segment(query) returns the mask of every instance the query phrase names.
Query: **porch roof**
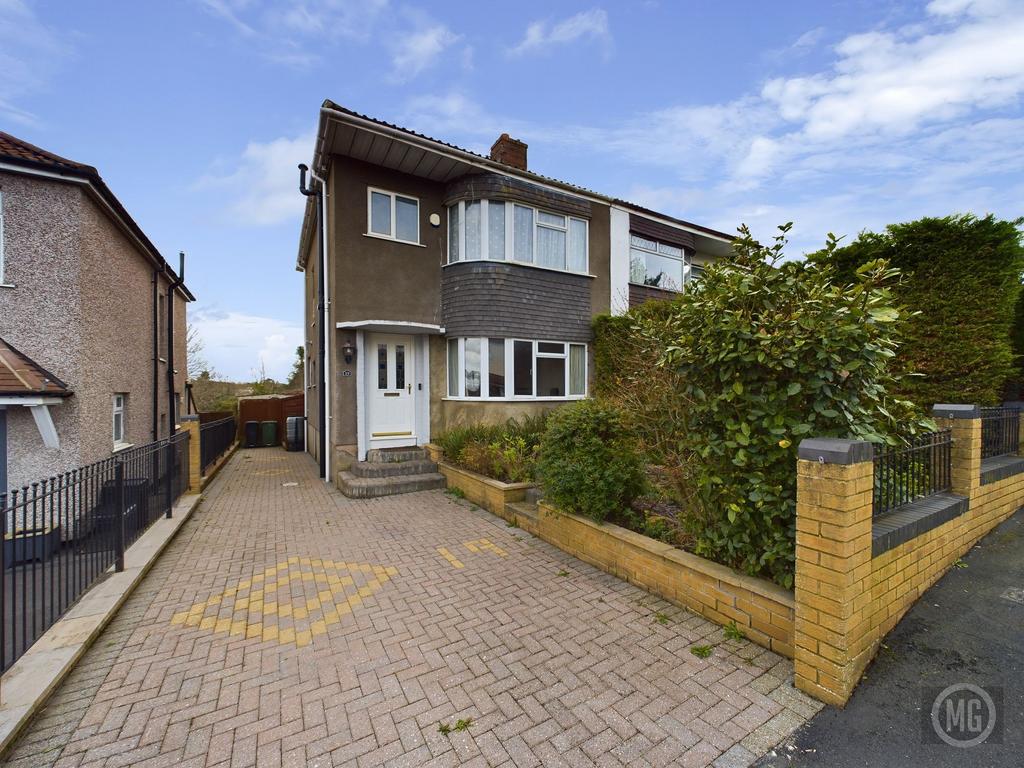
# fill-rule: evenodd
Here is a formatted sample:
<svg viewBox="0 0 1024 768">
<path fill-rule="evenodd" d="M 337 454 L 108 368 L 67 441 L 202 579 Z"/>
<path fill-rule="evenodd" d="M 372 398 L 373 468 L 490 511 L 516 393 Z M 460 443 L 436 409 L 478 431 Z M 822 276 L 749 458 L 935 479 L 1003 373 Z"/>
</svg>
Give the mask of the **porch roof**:
<svg viewBox="0 0 1024 768">
<path fill-rule="evenodd" d="M 73 393 L 65 383 L 37 363 L 0 338 L 0 397 L 23 397 L 28 398 L 51 397 L 68 397 Z"/>
</svg>

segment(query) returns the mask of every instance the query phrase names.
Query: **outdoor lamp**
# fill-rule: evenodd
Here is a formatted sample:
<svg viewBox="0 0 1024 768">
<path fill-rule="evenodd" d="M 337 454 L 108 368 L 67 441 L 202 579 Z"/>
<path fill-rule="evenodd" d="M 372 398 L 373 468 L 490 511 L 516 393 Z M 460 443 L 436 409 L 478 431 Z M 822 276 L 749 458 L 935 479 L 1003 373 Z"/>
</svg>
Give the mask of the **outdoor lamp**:
<svg viewBox="0 0 1024 768">
<path fill-rule="evenodd" d="M 346 364 L 351 364 L 355 355 L 356 351 L 355 346 L 351 342 L 347 342 L 342 348 L 342 352 Z"/>
</svg>

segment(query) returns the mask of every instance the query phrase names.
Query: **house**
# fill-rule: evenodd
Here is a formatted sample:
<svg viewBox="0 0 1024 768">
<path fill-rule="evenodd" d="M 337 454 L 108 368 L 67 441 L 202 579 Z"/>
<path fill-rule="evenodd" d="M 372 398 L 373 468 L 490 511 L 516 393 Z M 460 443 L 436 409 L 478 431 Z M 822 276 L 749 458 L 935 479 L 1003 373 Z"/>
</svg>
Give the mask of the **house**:
<svg viewBox="0 0 1024 768">
<path fill-rule="evenodd" d="M 184 390 L 186 365 L 185 321 L 186 303 L 195 299 L 101 178 L 96 168 L 61 157 L 0 131 L 0 493 L 100 460 L 128 447 L 168 436 L 173 429 Z"/>
<path fill-rule="evenodd" d="M 479 421 L 494 422 L 537 413 L 589 394 L 591 319 L 601 313 L 620 313 L 645 300 L 671 297 L 699 276 L 705 265 L 732 252 L 730 235 L 538 174 L 527 167 L 527 145 L 503 133 L 486 157 L 344 108 L 327 100 L 321 109 L 310 180 L 303 165 L 300 189 L 308 195 L 296 267 L 305 274 L 307 445 L 327 479 L 377 450 L 420 446 L 451 426 Z"/>
</svg>

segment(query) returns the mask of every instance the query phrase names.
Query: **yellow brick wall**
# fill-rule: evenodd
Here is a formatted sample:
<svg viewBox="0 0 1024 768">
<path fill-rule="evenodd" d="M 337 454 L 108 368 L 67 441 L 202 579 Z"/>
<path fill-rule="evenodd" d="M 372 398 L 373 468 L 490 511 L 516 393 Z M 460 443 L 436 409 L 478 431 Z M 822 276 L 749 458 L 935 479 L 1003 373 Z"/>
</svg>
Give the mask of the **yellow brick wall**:
<svg viewBox="0 0 1024 768">
<path fill-rule="evenodd" d="M 506 484 L 440 461 L 437 470 L 446 477 L 447 487 L 460 489 L 466 499 L 484 508 L 509 522 L 513 522 L 513 514 L 505 508 L 507 504 L 525 500 L 525 491 L 533 485 L 526 483 Z"/>
<path fill-rule="evenodd" d="M 565 552 L 723 626 L 734 621 L 749 639 L 784 656 L 793 657 L 794 602 L 792 593 L 772 583 L 742 574 L 726 567 L 612 524 L 598 524 L 582 517 L 559 513 L 542 502 L 534 533 Z"/>
<path fill-rule="evenodd" d="M 981 419 L 939 420 L 940 428 L 951 428 L 953 435 L 952 492 L 969 497 L 967 513 L 872 559 L 871 555 L 871 516 L 872 462 L 843 465 L 798 461 L 798 488 L 795 593 L 795 677 L 797 687 L 826 702 L 843 706 L 884 637 L 929 587 L 980 538 L 1024 504 L 1024 474 L 981 486 Z"/>
</svg>

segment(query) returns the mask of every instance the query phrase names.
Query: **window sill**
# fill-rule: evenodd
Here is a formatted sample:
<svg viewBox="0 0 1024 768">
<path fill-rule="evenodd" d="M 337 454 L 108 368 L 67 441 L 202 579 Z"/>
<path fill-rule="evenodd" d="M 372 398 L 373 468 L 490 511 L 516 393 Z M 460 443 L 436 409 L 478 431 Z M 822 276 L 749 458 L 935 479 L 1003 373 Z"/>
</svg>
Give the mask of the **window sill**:
<svg viewBox="0 0 1024 768">
<path fill-rule="evenodd" d="M 675 294 L 681 294 L 685 292 L 685 290 L 665 288 L 658 286 L 654 286 L 630 281 L 629 285 L 645 289 L 654 290 L 666 293 Z"/>
<path fill-rule="evenodd" d="M 114 443 L 112 454 L 118 454 L 135 446 L 131 443 L 122 442 Z"/>
<path fill-rule="evenodd" d="M 12 289 L 16 288 L 16 285 L 12 284 L 0 283 L 0 288 L 3 288 Z"/>
<path fill-rule="evenodd" d="M 446 396 L 442 397 L 442 401 L 465 402 L 486 404 L 487 403 L 526 403 L 549 402 L 566 402 L 582 400 L 588 397 L 585 395 L 570 395 L 572 396 L 550 397 L 528 397 L 524 396 L 516 397 L 491 398 L 475 397 L 462 397 Z"/>
<path fill-rule="evenodd" d="M 450 262 L 442 265 L 442 269 L 466 263 L 476 263 L 510 265 L 522 267 L 560 274 L 572 275 L 592 279 L 596 279 L 595 275 L 585 272 L 579 272 L 559 269 L 551 267 L 547 267 L 525 262 L 506 260 L 482 259 L 464 259 L 454 262 Z"/>
<path fill-rule="evenodd" d="M 421 243 L 411 241 L 407 241 L 374 233 L 363 233 L 363 236 L 370 238 L 387 241 L 398 244 L 407 245 L 415 247 L 426 248 L 427 246 Z"/>
</svg>

